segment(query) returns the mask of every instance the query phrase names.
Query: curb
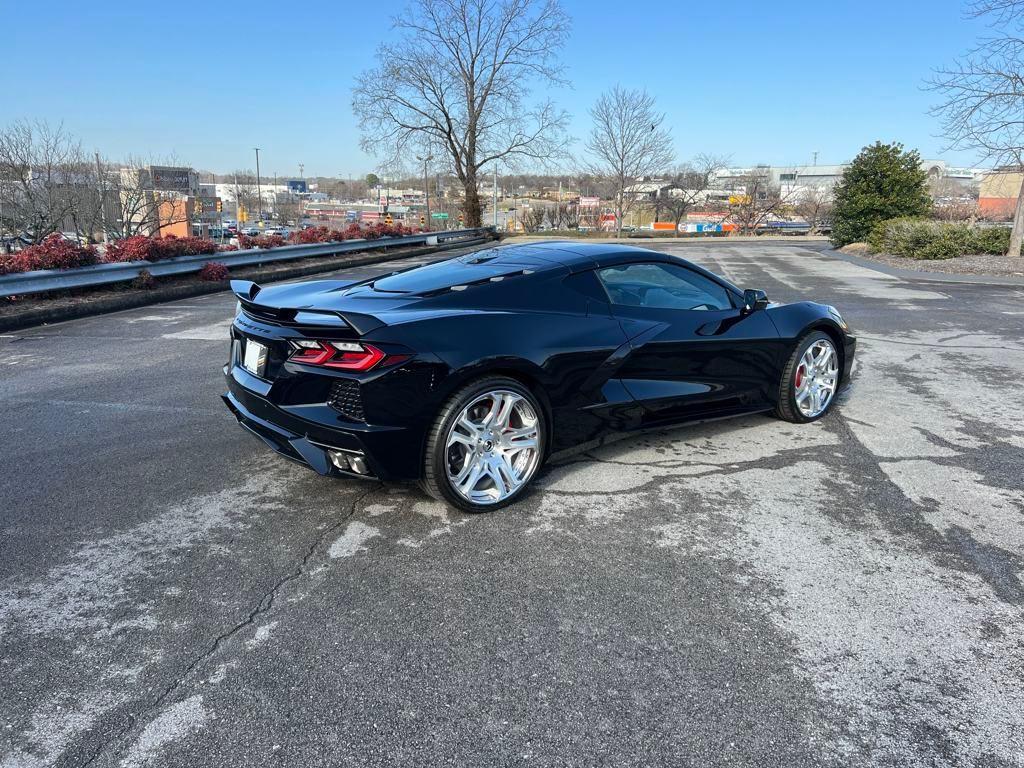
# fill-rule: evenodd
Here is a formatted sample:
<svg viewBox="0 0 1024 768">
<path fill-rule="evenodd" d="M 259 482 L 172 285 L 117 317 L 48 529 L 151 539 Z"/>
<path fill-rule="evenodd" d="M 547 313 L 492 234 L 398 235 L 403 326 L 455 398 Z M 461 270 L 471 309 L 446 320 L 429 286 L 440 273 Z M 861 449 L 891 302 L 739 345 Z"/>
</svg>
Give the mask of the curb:
<svg viewBox="0 0 1024 768">
<path fill-rule="evenodd" d="M 21 330 L 32 327 L 51 324 L 209 294 L 229 291 L 229 285 L 227 281 L 220 283 L 196 283 L 145 290 L 134 289 L 126 291 L 123 295 L 110 296 L 77 304 L 31 310 L 23 313 L 0 317 L 0 332 Z M 230 276 L 234 278 L 284 280 L 332 271 L 341 268 L 368 265 L 434 253 L 438 254 L 461 248 L 475 248 L 490 241 L 486 240 L 461 241 L 448 245 L 401 249 L 371 254 L 338 257 L 300 266 L 249 267 L 238 270 Z"/>
<path fill-rule="evenodd" d="M 550 237 L 542 235 L 525 235 L 505 233 L 505 239 L 514 244 L 522 244 L 534 242 L 564 242 L 584 244 L 588 243 L 599 244 L 620 244 L 626 246 L 643 247 L 647 244 L 667 243 L 674 245 L 683 245 L 706 246 L 713 243 L 719 246 L 723 246 L 750 243 L 759 243 L 767 245 L 787 245 L 802 244 L 806 247 L 828 247 L 828 238 L 816 236 L 740 236 L 670 237 L 665 236 L 651 237 L 630 237 L 616 238 L 612 237 L 592 238 Z"/>
<path fill-rule="evenodd" d="M 831 248 L 819 250 L 823 254 L 878 272 L 909 281 L 919 281 L 1017 287 L 1024 286 L 1024 277 L 946 273 L 903 269 L 876 262 L 850 254 L 846 254 Z M 1024 270 L 1024 257 L 1021 258 L 1022 268 Z"/>
</svg>

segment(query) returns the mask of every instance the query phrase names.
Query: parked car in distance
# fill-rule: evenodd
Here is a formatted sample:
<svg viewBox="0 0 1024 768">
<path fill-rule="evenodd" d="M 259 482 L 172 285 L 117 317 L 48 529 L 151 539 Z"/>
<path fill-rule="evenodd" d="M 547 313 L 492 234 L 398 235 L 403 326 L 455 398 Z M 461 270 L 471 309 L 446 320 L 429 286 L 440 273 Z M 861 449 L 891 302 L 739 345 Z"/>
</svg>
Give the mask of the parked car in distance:
<svg viewBox="0 0 1024 768">
<path fill-rule="evenodd" d="M 264 235 L 276 235 L 287 238 L 289 234 L 289 230 L 287 228 L 279 226 L 275 226 L 273 227 L 269 227 L 264 230 Z"/>
<path fill-rule="evenodd" d="M 243 235 L 252 237 L 259 236 L 263 232 L 257 227 L 252 226 L 250 227 L 245 227 L 238 233 Z"/>
<path fill-rule="evenodd" d="M 433 497 L 465 511 L 486 511 L 517 500 L 550 454 L 577 449 L 610 433 L 766 411 L 788 422 L 805 423 L 824 417 L 850 378 L 856 342 L 836 308 L 813 302 L 770 303 L 762 290 L 741 289 L 714 274 L 673 255 L 620 244 L 546 242 L 493 248 L 359 282 L 327 280 L 264 287 L 237 279 L 230 284 L 240 303 L 232 326 L 225 403 L 241 424 L 274 450 L 325 475 L 418 480 Z"/>
</svg>

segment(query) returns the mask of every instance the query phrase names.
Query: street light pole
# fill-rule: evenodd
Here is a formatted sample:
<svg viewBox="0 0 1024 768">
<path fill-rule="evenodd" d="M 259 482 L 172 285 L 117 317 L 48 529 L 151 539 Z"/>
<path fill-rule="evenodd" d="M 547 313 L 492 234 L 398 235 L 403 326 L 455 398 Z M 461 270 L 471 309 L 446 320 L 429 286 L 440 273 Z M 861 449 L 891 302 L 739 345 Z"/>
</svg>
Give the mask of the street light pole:
<svg viewBox="0 0 1024 768">
<path fill-rule="evenodd" d="M 427 230 L 430 231 L 431 227 L 431 217 L 429 201 L 429 189 L 427 169 L 427 163 L 434 158 L 430 155 L 423 157 L 417 156 L 417 160 L 422 160 L 424 169 L 423 172 L 424 186 L 425 202 L 426 216 L 425 218 Z"/>
<path fill-rule="evenodd" d="M 497 230 L 498 222 L 498 194 L 497 190 L 498 178 L 498 164 L 495 160 L 494 172 L 493 195 L 493 225 L 496 231 Z"/>
<path fill-rule="evenodd" d="M 262 226 L 262 203 L 261 186 L 260 173 L 259 156 L 260 148 L 255 147 L 256 159 L 257 189 L 257 197 L 259 226 Z"/>
</svg>

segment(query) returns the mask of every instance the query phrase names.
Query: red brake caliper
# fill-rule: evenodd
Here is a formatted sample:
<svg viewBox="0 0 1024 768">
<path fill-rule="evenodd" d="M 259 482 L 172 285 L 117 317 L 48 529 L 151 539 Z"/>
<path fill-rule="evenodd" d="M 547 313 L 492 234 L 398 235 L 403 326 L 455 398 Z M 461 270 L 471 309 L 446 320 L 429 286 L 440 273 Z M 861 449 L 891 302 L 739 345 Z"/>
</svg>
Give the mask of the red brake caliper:
<svg viewBox="0 0 1024 768">
<path fill-rule="evenodd" d="M 804 367 L 802 364 L 797 370 L 795 380 L 795 387 L 798 388 L 800 387 L 803 379 L 804 373 Z"/>
</svg>

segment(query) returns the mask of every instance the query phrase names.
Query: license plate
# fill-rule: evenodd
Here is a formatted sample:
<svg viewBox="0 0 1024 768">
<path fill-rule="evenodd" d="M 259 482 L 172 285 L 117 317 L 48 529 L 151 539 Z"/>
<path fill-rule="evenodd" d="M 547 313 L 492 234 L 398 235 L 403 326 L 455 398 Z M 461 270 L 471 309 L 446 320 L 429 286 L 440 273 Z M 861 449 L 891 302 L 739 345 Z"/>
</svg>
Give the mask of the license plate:
<svg viewBox="0 0 1024 768">
<path fill-rule="evenodd" d="M 244 345 L 243 367 L 251 373 L 258 376 L 262 376 L 266 365 L 268 348 L 265 345 L 247 338 Z"/>
</svg>

